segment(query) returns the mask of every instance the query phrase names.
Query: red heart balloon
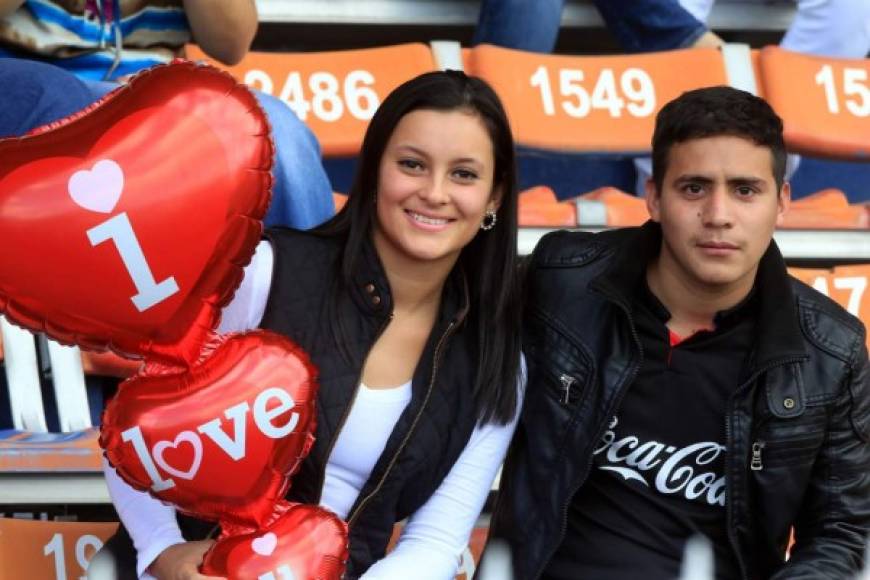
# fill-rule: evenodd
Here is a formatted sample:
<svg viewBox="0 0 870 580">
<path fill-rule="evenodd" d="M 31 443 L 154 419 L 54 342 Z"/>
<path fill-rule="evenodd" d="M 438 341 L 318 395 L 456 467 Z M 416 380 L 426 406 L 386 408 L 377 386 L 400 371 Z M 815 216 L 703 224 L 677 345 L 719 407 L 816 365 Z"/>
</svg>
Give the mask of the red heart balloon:
<svg viewBox="0 0 870 580">
<path fill-rule="evenodd" d="M 254 532 L 244 533 L 224 532 L 217 542 L 205 556 L 201 570 L 203 574 L 238 580 L 339 580 L 343 574 L 348 555 L 347 525 L 333 513 L 318 506 L 283 503 L 277 507 L 281 515 L 271 524 Z"/>
<path fill-rule="evenodd" d="M 273 513 L 275 502 L 283 498 L 291 475 L 311 448 L 315 423 L 316 372 L 304 351 L 279 334 L 257 331 L 228 337 L 203 361 L 187 371 L 156 375 L 139 375 L 125 381 L 103 414 L 100 442 L 110 463 L 129 484 L 198 517 L 256 527 L 263 525 Z"/>
<path fill-rule="evenodd" d="M 87 110 L 34 132 L 30 137 L 0 140 L 0 240 L 6 251 L 0 253 L 0 311 L 17 324 L 46 333 L 60 341 L 142 355 L 171 364 L 190 364 L 198 355 L 203 338 L 217 323 L 221 306 L 229 301 L 261 233 L 260 220 L 269 204 L 273 150 L 267 121 L 253 94 L 227 74 L 210 67 L 181 62 L 146 70 Z"/>
</svg>

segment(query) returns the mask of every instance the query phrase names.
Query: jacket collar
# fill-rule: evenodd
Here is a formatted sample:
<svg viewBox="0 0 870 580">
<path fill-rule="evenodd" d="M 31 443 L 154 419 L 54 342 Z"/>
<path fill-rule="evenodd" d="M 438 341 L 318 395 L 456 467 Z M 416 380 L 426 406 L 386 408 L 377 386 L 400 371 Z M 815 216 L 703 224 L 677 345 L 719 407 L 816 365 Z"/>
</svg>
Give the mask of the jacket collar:
<svg viewBox="0 0 870 580">
<path fill-rule="evenodd" d="M 380 317 L 388 317 L 393 309 L 393 302 L 388 280 L 382 263 L 378 255 L 370 235 L 363 246 L 361 257 L 355 270 L 352 275 L 352 286 L 349 290 L 354 302 L 365 311 Z M 445 283 L 439 315 L 439 322 L 462 321 L 468 313 L 470 306 L 470 293 L 466 276 L 458 265 L 453 268 Z"/>
<path fill-rule="evenodd" d="M 808 357 L 803 341 L 795 299 L 784 260 L 775 242 L 773 239 L 760 261 L 755 283 L 755 290 L 758 299 L 757 340 L 751 365 L 752 369 L 762 368 L 782 359 Z M 661 226 L 650 220 L 638 228 L 632 228 L 626 232 L 623 243 L 617 244 L 607 269 L 590 283 L 590 287 L 597 290 L 607 298 L 621 305 L 630 313 L 637 284 L 641 283 L 649 262 L 659 254 L 662 241 Z"/>
</svg>

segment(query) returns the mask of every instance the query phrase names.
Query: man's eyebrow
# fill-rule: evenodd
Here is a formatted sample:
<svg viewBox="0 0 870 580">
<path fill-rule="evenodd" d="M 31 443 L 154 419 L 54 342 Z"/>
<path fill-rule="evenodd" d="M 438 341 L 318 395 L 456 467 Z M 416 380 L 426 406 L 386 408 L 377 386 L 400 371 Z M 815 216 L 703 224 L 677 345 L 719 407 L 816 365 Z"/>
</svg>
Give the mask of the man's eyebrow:
<svg viewBox="0 0 870 580">
<path fill-rule="evenodd" d="M 679 185 L 687 183 L 691 183 L 710 184 L 714 182 L 714 179 L 704 175 L 698 174 L 685 174 L 681 175 L 674 180 L 674 185 Z"/>
<path fill-rule="evenodd" d="M 736 176 L 727 178 L 727 184 L 733 187 L 736 186 L 751 186 L 760 187 L 765 185 L 766 181 L 762 178 L 747 176 Z"/>
</svg>

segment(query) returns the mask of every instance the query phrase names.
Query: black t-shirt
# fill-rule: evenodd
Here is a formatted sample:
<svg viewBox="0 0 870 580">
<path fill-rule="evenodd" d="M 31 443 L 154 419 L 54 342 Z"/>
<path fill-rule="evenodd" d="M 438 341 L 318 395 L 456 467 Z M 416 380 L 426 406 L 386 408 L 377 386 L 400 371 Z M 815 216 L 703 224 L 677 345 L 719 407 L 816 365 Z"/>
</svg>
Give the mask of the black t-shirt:
<svg viewBox="0 0 870 580">
<path fill-rule="evenodd" d="M 714 546 L 717 579 L 739 578 L 738 566 L 727 541 L 726 525 L 724 464 L 725 454 L 725 413 L 728 399 L 741 382 L 753 342 L 755 302 L 752 295 L 733 309 L 716 314 L 714 331 L 702 331 L 682 340 L 671 333 L 665 324 L 671 315 L 645 285 L 641 283 L 635 301 L 633 315 L 644 353 L 643 365 L 596 449 L 589 477 L 569 506 L 566 536 L 542 575 L 545 580 L 579 579 L 602 580 L 672 580 L 679 576 L 685 541 L 694 534 L 705 534 Z"/>
</svg>

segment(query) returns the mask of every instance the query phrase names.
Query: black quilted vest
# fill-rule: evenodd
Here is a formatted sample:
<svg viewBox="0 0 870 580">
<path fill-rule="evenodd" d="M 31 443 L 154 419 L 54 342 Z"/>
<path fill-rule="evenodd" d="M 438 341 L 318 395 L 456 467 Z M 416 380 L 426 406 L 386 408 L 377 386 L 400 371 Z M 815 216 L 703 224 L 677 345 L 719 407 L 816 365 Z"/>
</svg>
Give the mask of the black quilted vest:
<svg viewBox="0 0 870 580">
<path fill-rule="evenodd" d="M 464 322 L 467 315 L 467 293 L 460 276 L 452 275 L 445 287 L 440 313 L 412 379 L 412 400 L 400 417 L 381 455 L 350 513 L 350 556 L 346 578 L 356 578 L 385 554 L 394 524 L 419 509 L 439 486 L 465 446 L 477 422 L 472 393 L 476 343 L 470 339 Z M 289 229 L 274 229 L 267 233 L 276 253 L 270 296 L 261 327 L 286 335 L 304 348 L 320 371 L 316 439 L 312 451 L 292 481 L 288 499 L 317 504 L 321 494 L 325 467 L 334 441 L 353 402 L 367 354 L 391 318 L 392 302 L 387 280 L 373 246 L 368 243 L 350 289 L 339 296 L 334 308 L 341 320 L 350 362 L 336 347 L 326 315 L 326 302 L 330 300 L 344 241 Z"/>
</svg>

